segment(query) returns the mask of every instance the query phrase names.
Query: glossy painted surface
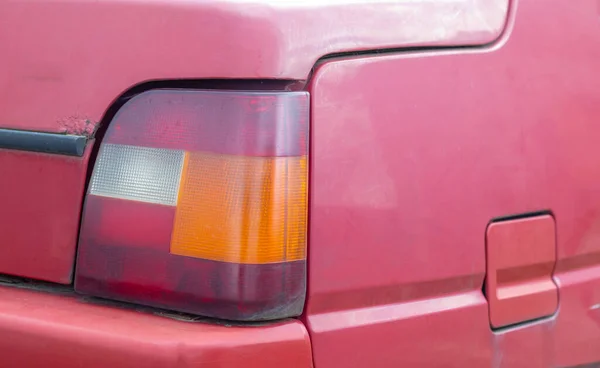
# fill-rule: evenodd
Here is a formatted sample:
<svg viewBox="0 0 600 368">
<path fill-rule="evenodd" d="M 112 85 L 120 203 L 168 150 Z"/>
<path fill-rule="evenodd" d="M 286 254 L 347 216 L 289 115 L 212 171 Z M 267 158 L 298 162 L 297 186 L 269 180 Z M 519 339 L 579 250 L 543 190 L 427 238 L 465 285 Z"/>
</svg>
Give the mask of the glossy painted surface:
<svg viewBox="0 0 600 368">
<path fill-rule="evenodd" d="M 73 367 L 104 368 L 144 367 L 151 368 L 177 367 L 228 368 L 278 368 L 282 367 L 299 368 L 312 367 L 310 343 L 306 328 L 298 321 L 286 321 L 271 326 L 255 327 L 231 327 L 200 322 L 186 322 L 112 306 L 95 305 L 66 295 L 53 295 L 42 292 L 5 287 L 0 288 L 0 367 L 26 367 L 69 368 Z"/>
<path fill-rule="evenodd" d="M 88 143 L 87 149 L 82 157 L 73 157 L 61 155 L 7 150 L 0 149 L 0 273 L 61 283 L 71 283 L 79 226 L 79 221 L 90 152 L 93 144 L 93 140 Z"/>
<path fill-rule="evenodd" d="M 409 53 L 323 62 L 315 72 L 311 87 L 312 105 L 311 200 L 309 258 L 309 290 L 306 319 L 311 336 L 316 367 L 490 367 L 563 367 L 600 361 L 600 171 L 598 167 L 600 152 L 600 30 L 599 4 L 597 0 L 522 0 L 513 3 L 511 25 L 501 43 L 489 49 Z M 488 306 L 481 291 L 485 272 L 485 233 L 488 222 L 495 217 L 550 209 L 556 218 L 557 242 L 557 268 L 554 275 L 561 294 L 556 317 L 494 333 L 489 326 Z"/>
<path fill-rule="evenodd" d="M 132 86 L 150 80 L 222 78 L 306 79 L 316 61 L 326 54 L 348 51 L 413 46 L 483 44 L 496 40 L 504 27 L 508 0 L 330 0 L 326 1 L 270 0 L 114 0 L 96 1 L 0 0 L 0 102 L 0 127 L 57 132 L 61 131 L 90 134 L 114 99 Z"/>
<path fill-rule="evenodd" d="M 486 232 L 486 268 L 485 291 L 489 306 L 490 321 L 494 329 L 526 322 L 553 315 L 558 307 L 558 288 L 551 278 L 556 262 L 556 238 L 555 223 L 552 215 L 543 215 L 525 218 L 494 222 L 489 225 Z"/>
</svg>

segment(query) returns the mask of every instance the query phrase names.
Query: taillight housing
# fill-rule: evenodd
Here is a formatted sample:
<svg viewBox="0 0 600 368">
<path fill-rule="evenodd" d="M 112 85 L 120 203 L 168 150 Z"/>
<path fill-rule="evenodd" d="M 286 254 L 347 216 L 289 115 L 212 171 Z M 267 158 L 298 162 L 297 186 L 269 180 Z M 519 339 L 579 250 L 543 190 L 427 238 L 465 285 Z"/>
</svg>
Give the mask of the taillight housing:
<svg viewBox="0 0 600 368">
<path fill-rule="evenodd" d="M 258 92 L 195 90 L 154 90 L 136 96 L 121 108 L 109 126 L 100 147 L 85 202 L 75 276 L 75 290 L 82 293 L 217 318 L 242 321 L 275 319 L 299 315 L 303 310 L 306 288 L 306 239 L 307 213 L 309 98 L 307 92 Z"/>
</svg>

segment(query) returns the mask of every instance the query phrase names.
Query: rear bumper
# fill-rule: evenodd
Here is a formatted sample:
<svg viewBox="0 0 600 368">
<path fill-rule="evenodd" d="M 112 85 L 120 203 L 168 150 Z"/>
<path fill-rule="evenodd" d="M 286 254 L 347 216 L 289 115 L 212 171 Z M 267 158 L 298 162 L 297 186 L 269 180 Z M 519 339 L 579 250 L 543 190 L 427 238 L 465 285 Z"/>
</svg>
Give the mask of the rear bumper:
<svg viewBox="0 0 600 368">
<path fill-rule="evenodd" d="M 298 321 L 288 321 L 269 326 L 253 327 L 229 327 L 198 322 L 185 322 L 137 311 L 87 303 L 72 295 L 67 296 L 10 287 L 0 287 L 0 367 L 84 367 L 88 368 L 157 367 L 203 367 L 235 368 L 270 367 L 312 367 L 312 359 L 308 334 L 303 324 Z"/>
</svg>

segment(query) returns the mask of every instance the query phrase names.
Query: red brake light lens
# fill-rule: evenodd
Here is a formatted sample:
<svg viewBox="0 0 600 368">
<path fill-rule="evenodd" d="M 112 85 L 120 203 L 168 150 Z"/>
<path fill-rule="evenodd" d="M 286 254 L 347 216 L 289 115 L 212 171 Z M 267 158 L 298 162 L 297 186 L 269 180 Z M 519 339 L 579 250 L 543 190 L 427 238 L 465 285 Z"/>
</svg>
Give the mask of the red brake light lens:
<svg viewBox="0 0 600 368">
<path fill-rule="evenodd" d="M 109 127 L 102 142 L 86 198 L 79 247 L 75 283 L 77 292 L 213 317 L 234 320 L 265 320 L 299 315 L 303 309 L 306 287 L 306 248 L 308 149 L 308 92 L 257 92 L 158 90 L 137 95 L 121 109 Z"/>
</svg>

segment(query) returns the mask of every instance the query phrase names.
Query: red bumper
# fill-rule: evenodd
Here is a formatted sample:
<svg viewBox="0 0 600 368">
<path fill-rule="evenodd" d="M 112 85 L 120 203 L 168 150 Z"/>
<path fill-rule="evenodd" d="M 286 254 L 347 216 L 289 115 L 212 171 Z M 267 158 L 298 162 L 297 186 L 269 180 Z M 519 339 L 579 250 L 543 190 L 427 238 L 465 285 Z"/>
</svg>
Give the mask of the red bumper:
<svg viewBox="0 0 600 368">
<path fill-rule="evenodd" d="M 305 328 L 299 321 L 289 321 L 270 326 L 256 327 L 229 327 L 196 322 L 186 322 L 135 311 L 86 303 L 72 296 L 63 296 L 29 290 L 0 286 L 0 367 L 84 367 L 88 368 L 155 367 L 165 368 L 172 367 L 266 368 L 275 367 L 312 367 L 312 360 L 309 337 Z"/>
</svg>

